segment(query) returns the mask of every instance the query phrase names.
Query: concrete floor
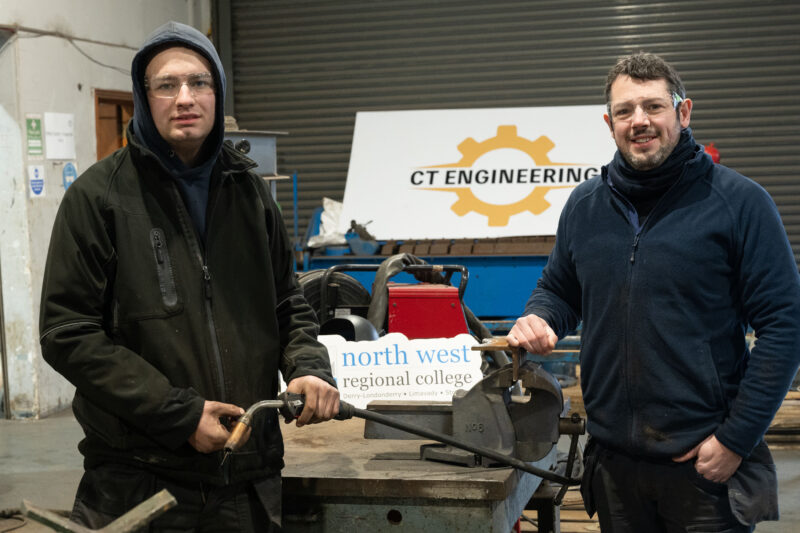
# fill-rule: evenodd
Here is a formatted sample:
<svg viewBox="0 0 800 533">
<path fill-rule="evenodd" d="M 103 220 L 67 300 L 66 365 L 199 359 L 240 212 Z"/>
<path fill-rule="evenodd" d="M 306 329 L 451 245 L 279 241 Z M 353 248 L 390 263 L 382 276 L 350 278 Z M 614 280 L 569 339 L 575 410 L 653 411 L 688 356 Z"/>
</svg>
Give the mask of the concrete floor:
<svg viewBox="0 0 800 533">
<path fill-rule="evenodd" d="M 74 495 L 82 473 L 82 459 L 77 450 L 77 443 L 82 437 L 82 432 L 69 409 L 56 415 L 41 420 L 19 421 L 0 420 L 0 510 L 17 509 L 25 498 L 38 507 L 55 510 L 67 510 L 71 508 Z M 791 533 L 800 532 L 800 445 L 774 445 L 772 449 L 778 466 L 781 521 L 761 523 L 755 530 L 760 533 Z M 31 525 L 18 530 L 22 533 L 52 530 Z M 11 521 L 0 519 L 0 531 L 14 525 Z"/>
</svg>

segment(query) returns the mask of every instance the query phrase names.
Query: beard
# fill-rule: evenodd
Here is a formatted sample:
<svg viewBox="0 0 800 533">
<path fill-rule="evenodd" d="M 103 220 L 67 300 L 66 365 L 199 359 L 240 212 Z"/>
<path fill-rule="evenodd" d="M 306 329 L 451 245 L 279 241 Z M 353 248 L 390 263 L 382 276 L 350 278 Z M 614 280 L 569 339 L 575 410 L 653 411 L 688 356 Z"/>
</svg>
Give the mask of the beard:
<svg viewBox="0 0 800 533">
<path fill-rule="evenodd" d="M 661 140 L 666 140 L 668 143 L 662 143 L 661 147 L 653 153 L 647 154 L 639 154 L 635 153 L 631 150 L 618 146 L 619 151 L 623 157 L 632 168 L 639 171 L 645 171 L 654 169 L 661 165 L 669 156 L 675 148 L 680 138 L 680 124 L 673 133 L 673 138 L 670 139 L 665 136 L 665 132 L 659 133 L 658 136 Z"/>
<path fill-rule="evenodd" d="M 654 169 L 661 165 L 673 151 L 675 144 L 668 146 L 663 146 L 656 151 L 655 153 L 643 155 L 635 154 L 631 151 L 620 149 L 621 154 L 631 167 L 636 170 L 643 171 Z"/>
</svg>

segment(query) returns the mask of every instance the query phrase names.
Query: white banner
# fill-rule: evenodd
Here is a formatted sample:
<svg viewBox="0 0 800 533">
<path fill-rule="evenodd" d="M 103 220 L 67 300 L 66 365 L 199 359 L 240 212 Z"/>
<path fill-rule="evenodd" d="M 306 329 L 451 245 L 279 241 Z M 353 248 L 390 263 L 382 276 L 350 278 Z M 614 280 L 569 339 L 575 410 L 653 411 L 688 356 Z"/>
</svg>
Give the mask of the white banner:
<svg viewBox="0 0 800 533">
<path fill-rule="evenodd" d="M 362 224 L 372 221 L 366 228 L 378 239 L 490 238 L 513 236 L 554 235 L 559 215 L 568 196 L 579 183 L 599 174 L 601 166 L 610 162 L 616 148 L 603 117 L 605 106 L 552 107 L 376 112 L 357 112 L 340 225 L 345 232 L 353 219 Z"/>
<path fill-rule="evenodd" d="M 450 401 L 455 391 L 459 389 L 468 390 L 482 378 L 480 352 L 470 350 L 477 342 L 471 335 L 462 334 L 452 338 L 422 339 L 409 340 L 402 333 L 390 333 L 374 341 L 349 342 L 337 335 L 319 335 L 318 340 L 327 347 L 341 399 L 359 408 L 365 408 L 370 401 L 377 400 L 422 401 Z"/>
</svg>

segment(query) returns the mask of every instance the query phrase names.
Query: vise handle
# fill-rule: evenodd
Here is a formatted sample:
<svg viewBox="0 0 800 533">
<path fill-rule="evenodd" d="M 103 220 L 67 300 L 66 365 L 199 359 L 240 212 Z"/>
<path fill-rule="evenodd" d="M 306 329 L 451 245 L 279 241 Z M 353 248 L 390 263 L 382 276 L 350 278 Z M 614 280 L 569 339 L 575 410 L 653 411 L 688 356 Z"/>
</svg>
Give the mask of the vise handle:
<svg viewBox="0 0 800 533">
<path fill-rule="evenodd" d="M 524 349 L 519 347 L 513 347 L 509 345 L 505 337 L 493 337 L 483 339 L 482 343 L 471 348 L 474 351 L 510 351 L 512 354 L 512 378 L 515 383 L 519 378 L 519 367 Z"/>
</svg>

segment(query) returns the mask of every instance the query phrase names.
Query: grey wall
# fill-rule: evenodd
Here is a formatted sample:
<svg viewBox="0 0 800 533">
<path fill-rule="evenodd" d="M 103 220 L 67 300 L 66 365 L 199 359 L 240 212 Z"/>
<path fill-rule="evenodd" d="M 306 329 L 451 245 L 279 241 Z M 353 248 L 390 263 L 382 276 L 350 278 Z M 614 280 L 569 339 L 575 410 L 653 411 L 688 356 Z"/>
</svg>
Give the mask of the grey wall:
<svg viewBox="0 0 800 533">
<path fill-rule="evenodd" d="M 15 417 L 37 417 L 69 405 L 74 389 L 42 360 L 38 340 L 38 313 L 44 264 L 54 217 L 64 193 L 61 172 L 67 161 L 29 158 L 24 148 L 26 114 L 52 112 L 75 114 L 74 130 L 76 157 L 72 162 L 81 173 L 96 161 L 94 89 L 130 91 L 129 66 L 136 49 L 151 31 L 170 19 L 194 25 L 205 32 L 210 30 L 210 0 L 146 0 L 135 2 L 116 0 L 28 0 L 23 2 L 4 2 L 0 14 L 0 26 L 19 26 L 24 28 L 10 38 L 0 50 L 0 154 L 0 273 L 2 277 L 2 322 L 7 372 L 0 373 L 0 379 L 9 402 L 3 406 L 4 415 Z M 31 163 L 45 166 L 45 197 L 30 199 L 27 195 L 27 167 Z M 74 44 L 65 38 L 42 33 L 58 32 L 75 38 Z"/>
<path fill-rule="evenodd" d="M 775 1 L 723 0 L 599 2 L 590 0 L 494 1 L 473 0 L 325 1 L 266 0 L 260 1 L 230 0 L 219 5 L 229 10 L 231 42 L 220 44 L 232 53 L 235 114 L 242 128 L 287 131 L 291 134 L 278 142 L 279 173 L 299 172 L 301 196 L 298 210 L 304 221 L 325 195 L 341 200 L 347 172 L 355 113 L 361 110 L 427 109 L 601 104 L 605 74 L 618 57 L 643 49 L 663 55 L 677 67 L 695 104 L 692 125 L 699 143 L 715 142 L 724 163 L 762 183 L 777 201 L 796 254 L 800 261 L 800 152 L 795 145 L 800 132 L 800 8 L 795 0 Z M 292 213 L 290 184 L 280 183 L 278 196 L 290 224 Z"/>
</svg>

